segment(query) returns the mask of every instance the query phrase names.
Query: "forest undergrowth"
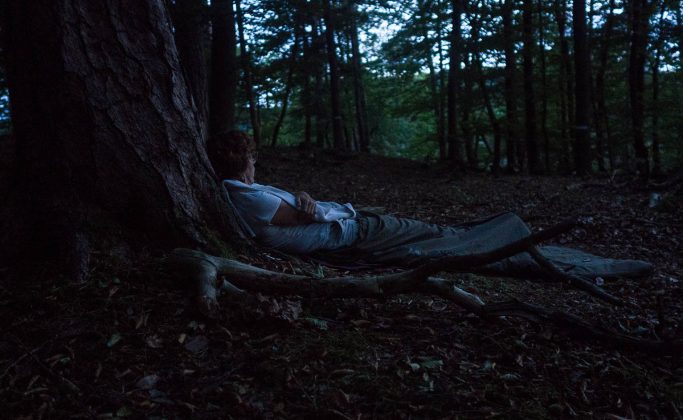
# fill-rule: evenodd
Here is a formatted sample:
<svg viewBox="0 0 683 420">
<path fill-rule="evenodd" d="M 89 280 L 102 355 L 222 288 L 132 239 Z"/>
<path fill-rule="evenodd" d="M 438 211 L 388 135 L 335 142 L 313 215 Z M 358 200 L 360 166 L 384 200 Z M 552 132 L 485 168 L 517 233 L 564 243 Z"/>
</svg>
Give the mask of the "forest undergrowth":
<svg viewBox="0 0 683 420">
<path fill-rule="evenodd" d="M 220 321 L 206 320 L 195 308 L 190 286 L 169 277 L 152 262 L 125 268 L 100 254 L 89 283 L 77 284 L 53 277 L 49 270 L 19 287 L 0 282 L 0 393 L 1 417 L 14 418 L 330 418 L 347 419 L 370 418 L 590 417 L 625 418 L 683 418 L 683 365 L 679 356 L 640 353 L 569 335 L 556 328 L 511 318 L 497 322 L 485 321 L 438 298 L 407 294 L 382 301 L 363 299 L 290 299 L 259 297 L 260 306 L 244 310 L 224 305 Z M 622 177 L 596 176 L 592 178 L 458 175 L 441 165 L 372 156 L 341 157 L 292 149 L 263 150 L 257 166 L 257 182 L 310 193 L 315 199 L 354 203 L 354 207 L 449 225 L 511 210 L 520 215 L 536 231 L 571 217 L 579 218 L 580 225 L 554 242 L 606 256 L 644 259 L 656 264 L 656 272 L 647 279 L 606 281 L 604 288 L 628 303 L 623 307 L 614 307 L 556 284 L 544 285 L 523 280 L 465 275 L 444 275 L 488 302 L 516 299 L 563 310 L 623 333 L 653 340 L 683 338 L 683 221 L 680 196 L 667 197 L 656 207 L 650 207 L 650 192 L 640 184 Z M 340 276 L 345 271 L 263 250 L 247 250 L 238 259 L 272 270 Z"/>
</svg>

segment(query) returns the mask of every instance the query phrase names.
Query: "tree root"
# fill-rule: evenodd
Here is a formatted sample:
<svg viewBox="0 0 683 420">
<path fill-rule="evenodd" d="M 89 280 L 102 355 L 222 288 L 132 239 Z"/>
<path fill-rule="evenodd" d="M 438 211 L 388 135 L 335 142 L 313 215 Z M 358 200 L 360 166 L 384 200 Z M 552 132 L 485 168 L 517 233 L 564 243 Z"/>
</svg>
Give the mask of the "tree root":
<svg viewBox="0 0 683 420">
<path fill-rule="evenodd" d="M 497 261 L 522 252 L 528 252 L 532 257 L 548 274 L 551 280 L 566 282 L 570 285 L 591 295 L 614 304 L 622 304 L 621 300 L 609 294 L 597 286 L 578 277 L 569 275 L 542 256 L 535 246 L 537 242 L 554 236 L 571 226 L 562 224 L 489 252 L 464 256 L 450 256 L 431 261 L 408 271 L 383 275 L 318 278 L 311 276 L 280 273 L 259 268 L 233 260 L 209 255 L 199 251 L 184 249 L 176 249 L 166 257 L 166 263 L 182 274 L 191 278 L 198 288 L 197 302 L 202 313 L 211 318 L 218 318 L 221 310 L 217 300 L 220 291 L 231 296 L 234 302 L 250 302 L 253 295 L 247 292 L 262 293 L 267 295 L 336 298 L 381 298 L 404 293 L 417 293 L 439 296 L 483 318 L 492 319 L 504 316 L 520 317 L 537 323 L 548 323 L 564 330 L 613 345 L 651 352 L 682 354 L 683 342 L 650 341 L 614 332 L 565 312 L 552 310 L 518 301 L 485 304 L 479 297 L 458 288 L 450 281 L 433 276 L 443 271 L 465 271 Z M 227 276 L 220 288 L 217 280 L 222 276 Z"/>
</svg>

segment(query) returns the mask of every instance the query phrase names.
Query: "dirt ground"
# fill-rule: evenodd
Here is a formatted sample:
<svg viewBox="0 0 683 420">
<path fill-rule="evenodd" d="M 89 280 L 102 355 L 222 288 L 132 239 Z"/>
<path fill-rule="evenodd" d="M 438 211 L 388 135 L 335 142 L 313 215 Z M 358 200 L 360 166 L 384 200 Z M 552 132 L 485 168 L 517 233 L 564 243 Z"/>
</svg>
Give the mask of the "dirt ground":
<svg viewBox="0 0 683 420">
<path fill-rule="evenodd" d="M 542 417 L 683 418 L 683 367 L 681 355 L 645 354 L 574 337 L 557 328 L 512 318 L 492 324 L 439 299 L 409 294 L 381 301 L 358 299 L 260 299 L 262 305 L 246 310 L 224 305 L 224 316 L 218 321 L 205 320 L 194 307 L 189 286 L 159 270 L 152 259 L 132 267 L 119 267 L 107 256 L 99 255 L 90 283 L 78 284 L 52 277 L 49 271 L 19 287 L 0 282 L 0 418 L 316 418 L 349 419 L 382 418 L 537 418 Z M 651 340 L 683 339 L 683 220 L 680 197 L 666 197 L 656 209 L 649 206 L 650 192 L 624 178 L 528 177 L 521 176 L 459 175 L 444 166 L 375 156 L 341 157 L 292 149 L 263 150 L 257 165 L 257 182 L 309 192 L 315 199 L 347 202 L 386 213 L 450 225 L 504 211 L 516 211 L 535 231 L 572 216 L 582 223 L 555 242 L 605 256 L 644 259 L 656 264 L 656 273 L 647 279 L 609 281 L 603 287 L 629 304 L 616 308 L 561 286 L 471 275 L 450 275 L 462 288 L 480 295 L 487 302 L 517 299 L 563 310 L 620 332 Z M 248 250 L 237 257 L 250 263 L 278 271 L 335 275 L 345 273 L 260 250 Z"/>
</svg>

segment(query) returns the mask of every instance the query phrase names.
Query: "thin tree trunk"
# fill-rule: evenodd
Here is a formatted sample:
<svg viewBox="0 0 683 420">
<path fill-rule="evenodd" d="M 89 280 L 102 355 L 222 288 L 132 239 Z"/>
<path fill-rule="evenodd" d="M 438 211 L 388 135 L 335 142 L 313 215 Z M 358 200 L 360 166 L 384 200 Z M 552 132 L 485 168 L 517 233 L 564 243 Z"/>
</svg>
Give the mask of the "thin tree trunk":
<svg viewBox="0 0 683 420">
<path fill-rule="evenodd" d="M 614 170 L 614 161 L 613 142 L 609 134 L 608 125 L 608 117 L 606 107 L 605 77 L 607 69 L 609 49 L 613 33 L 615 0 L 610 0 L 608 12 L 603 29 L 602 43 L 599 54 L 599 65 L 595 80 L 596 114 L 595 122 L 596 134 L 598 144 L 606 143 L 609 166 L 610 170 Z M 604 171 L 604 156 L 599 152 L 599 161 L 600 169 Z"/>
<path fill-rule="evenodd" d="M 211 135 L 227 131 L 233 128 L 235 123 L 235 107 L 237 86 L 239 75 L 239 68 L 236 55 L 236 42 L 235 23 L 232 0 L 214 0 L 211 5 L 212 11 L 212 50 L 211 73 L 209 98 L 210 104 L 209 131 Z"/>
<path fill-rule="evenodd" d="M 429 71 L 429 81 L 430 93 L 437 131 L 436 134 L 440 160 L 445 160 L 447 156 L 445 132 L 445 129 L 441 115 L 442 112 L 439 87 L 439 82 L 433 60 L 432 53 L 432 41 L 429 35 L 429 28 L 426 23 L 423 28 L 423 48 L 425 52 L 425 58 Z M 430 11 L 431 2 L 425 3 L 421 1 L 418 6 L 426 16 L 422 16 L 426 22 L 431 21 L 431 9 Z"/>
<path fill-rule="evenodd" d="M 568 129 L 572 119 L 570 115 L 573 101 L 571 101 L 572 95 L 572 88 L 569 53 L 569 46 L 565 35 L 566 23 L 566 7 L 565 2 L 561 0 L 555 1 L 555 15 L 558 27 L 558 31 L 561 57 L 560 62 L 560 75 L 559 79 L 560 89 L 560 116 L 562 155 L 560 161 L 563 172 L 570 172 L 570 153 Z"/>
<path fill-rule="evenodd" d="M 594 0 L 590 0 L 588 20 L 588 30 L 589 58 L 591 79 L 590 82 L 592 91 L 591 98 L 592 124 L 595 130 L 596 139 L 595 144 L 596 149 L 594 155 L 598 168 L 599 172 L 605 172 L 605 138 L 600 119 L 600 113 L 598 105 L 598 97 L 597 86 L 593 80 L 593 51 L 595 51 L 595 35 L 592 23 L 595 15 L 594 4 Z"/>
<path fill-rule="evenodd" d="M 574 146 L 576 170 L 578 175 L 585 175 L 591 172 L 590 139 L 590 111 L 591 107 L 590 92 L 590 55 L 588 47 L 586 28 L 586 5 L 585 0 L 573 0 L 573 24 L 575 57 L 575 90 L 576 104 L 574 134 Z"/>
<path fill-rule="evenodd" d="M 293 81 L 293 76 L 296 65 L 299 47 L 299 41 L 298 36 L 299 32 L 297 28 L 291 49 L 290 61 L 286 81 L 285 90 L 283 96 L 281 110 L 273 130 L 271 138 L 271 145 L 272 147 L 276 146 L 278 136 L 288 108 L 290 94 L 292 89 Z"/>
<path fill-rule="evenodd" d="M 38 261 L 48 258 L 78 281 L 89 276 L 89 257 L 94 250 L 108 256 L 114 248 L 118 256 L 132 255 L 135 249 L 149 246 L 166 247 L 184 243 L 193 246 L 217 246 L 227 233 L 227 206 L 217 184 L 203 144 L 199 143 L 199 127 L 195 107 L 183 77 L 166 7 L 161 0 L 127 2 L 125 7 L 116 2 L 34 0 L 5 3 L 3 33 L 6 38 L 7 71 L 14 135 L 17 139 L 15 195 L 3 203 L 3 217 L 11 203 L 16 213 L 0 219 L 0 266 L 27 264 L 26 256 L 33 268 Z"/>
<path fill-rule="evenodd" d="M 514 0 L 503 0 L 502 12 L 505 59 L 505 97 L 507 138 L 506 139 L 507 167 L 508 172 L 515 172 L 517 165 L 516 153 L 518 141 L 516 137 L 516 102 L 514 88 L 514 82 L 516 70 L 516 63 L 513 34 L 514 34 L 512 17 Z"/>
<path fill-rule="evenodd" d="M 243 73 L 245 94 L 248 100 L 249 106 L 250 121 L 252 126 L 253 138 L 258 148 L 261 142 L 261 133 L 259 119 L 257 113 L 257 108 L 254 96 L 252 69 L 250 53 L 247 44 L 244 33 L 244 19 L 241 7 L 241 0 L 235 0 L 236 14 L 238 28 L 240 47 L 240 54 Z"/>
<path fill-rule="evenodd" d="M 197 109 L 197 114 L 200 125 L 201 140 L 204 145 L 207 139 L 209 110 L 208 105 L 208 65 L 206 53 L 209 38 L 208 13 L 208 7 L 205 0 L 177 0 L 173 8 L 174 36 L 175 42 L 185 78 Z"/>
<path fill-rule="evenodd" d="M 631 27 L 629 64 L 629 88 L 631 108 L 631 116 L 633 136 L 633 143 L 636 156 L 636 164 L 641 177 L 645 178 L 649 177 L 649 170 L 648 151 L 645 145 L 644 134 L 644 97 L 645 79 L 644 74 L 645 68 L 649 13 L 647 0 L 632 0 L 630 9 Z"/>
<path fill-rule="evenodd" d="M 551 168 L 550 159 L 550 150 L 548 129 L 547 122 L 548 107 L 547 100 L 547 77 L 545 43 L 545 27 L 544 2 L 543 0 L 539 0 L 538 4 L 539 28 L 539 50 L 541 78 L 541 131 L 543 139 L 544 149 L 544 160 L 546 172 L 550 172 Z"/>
<path fill-rule="evenodd" d="M 495 175 L 500 171 L 501 148 L 501 130 L 500 125 L 496 117 L 490 98 L 486 81 L 486 79 L 481 62 L 480 54 L 476 59 L 476 65 L 479 76 L 479 83 L 487 113 L 494 135 L 494 143 L 492 167 L 492 171 Z"/>
<path fill-rule="evenodd" d="M 449 156 L 446 130 L 447 126 L 447 86 L 446 73 L 444 69 L 443 38 L 441 22 L 445 21 L 438 8 L 436 22 L 439 68 L 438 79 L 439 83 L 438 87 L 439 101 L 439 126 L 441 127 L 440 148 L 443 148 L 442 160 L 446 160 Z"/>
<path fill-rule="evenodd" d="M 302 36 L 303 57 L 304 63 L 302 70 L 303 76 L 303 89 L 301 95 L 302 106 L 304 113 L 304 139 L 303 144 L 305 148 L 310 148 L 312 144 L 312 118 L 313 114 L 312 103 L 312 96 L 310 78 L 310 65 L 314 60 L 309 42 L 308 35 L 304 29 Z"/>
<path fill-rule="evenodd" d="M 358 13 L 355 3 L 352 6 L 351 32 L 350 34 L 352 49 L 352 59 L 353 79 L 356 114 L 356 122 L 357 122 L 360 151 L 365 152 L 369 152 L 370 144 L 369 133 L 367 121 L 367 110 L 365 92 L 363 81 L 363 76 L 359 46 L 357 22 Z"/>
<path fill-rule="evenodd" d="M 316 146 L 322 148 L 325 146 L 325 140 L 328 120 L 325 105 L 322 99 L 324 95 L 324 78 L 325 68 L 324 63 L 326 60 L 325 55 L 325 41 L 322 33 L 323 29 L 320 26 L 320 20 L 314 16 L 314 23 L 312 26 L 312 48 L 314 59 L 311 63 L 315 69 L 314 82 L 314 97 L 312 101 L 314 107 L 315 119 Z"/>
<path fill-rule="evenodd" d="M 464 166 L 462 151 L 462 141 L 458 132 L 458 112 L 457 105 L 461 75 L 460 68 L 461 21 L 462 5 L 462 0 L 451 0 L 452 9 L 451 14 L 451 30 L 449 54 L 448 88 L 448 97 L 447 106 L 448 110 L 447 123 L 447 131 L 449 150 L 449 159 L 461 170 Z"/>
<path fill-rule="evenodd" d="M 658 27 L 659 33 L 655 47 L 655 56 L 652 62 L 652 105 L 651 109 L 652 115 L 652 152 L 653 164 L 652 171 L 653 175 L 657 176 L 661 174 L 661 161 L 660 144 L 658 132 L 659 116 L 659 68 L 661 64 L 661 57 L 664 40 L 664 29 L 663 25 L 665 12 L 665 1 L 660 1 L 660 13 Z"/>
<path fill-rule="evenodd" d="M 533 58 L 533 0 L 524 0 L 523 5 L 523 59 L 524 81 L 525 117 L 526 152 L 528 168 L 529 172 L 533 174 L 539 173 L 540 167 L 536 133 L 536 114 L 534 89 Z"/>
<path fill-rule="evenodd" d="M 326 38 L 328 60 L 329 64 L 330 88 L 334 148 L 337 150 L 344 150 L 346 146 L 343 129 L 343 120 L 341 106 L 341 98 L 340 87 L 335 38 L 335 30 L 334 17 L 331 8 L 330 0 L 322 0 L 323 6 L 324 17 L 326 28 L 325 34 Z"/>
<path fill-rule="evenodd" d="M 462 106 L 462 129 L 465 148 L 468 167 L 476 169 L 478 165 L 478 160 L 476 142 L 473 132 L 473 128 L 471 118 L 472 111 L 473 81 L 474 76 L 469 53 L 463 54 L 463 63 L 466 70 L 463 72 L 464 86 Z"/>
</svg>

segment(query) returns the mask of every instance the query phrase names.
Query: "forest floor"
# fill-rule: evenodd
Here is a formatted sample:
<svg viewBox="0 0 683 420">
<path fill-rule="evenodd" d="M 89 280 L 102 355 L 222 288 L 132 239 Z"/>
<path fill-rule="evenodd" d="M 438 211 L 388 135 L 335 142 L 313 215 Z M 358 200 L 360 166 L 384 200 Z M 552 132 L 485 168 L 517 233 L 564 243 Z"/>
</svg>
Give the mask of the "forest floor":
<svg viewBox="0 0 683 420">
<path fill-rule="evenodd" d="M 440 299 L 409 294 L 380 301 L 361 299 L 261 299 L 264 306 L 245 312 L 224 307 L 224 316 L 216 322 L 202 318 L 194 306 L 190 290 L 150 266 L 128 267 L 113 266 L 101 255 L 91 281 L 82 285 L 51 277 L 49 272 L 19 288 L 0 283 L 0 418 L 140 418 L 446 418 L 515 417 L 683 418 L 683 357 L 645 354 L 571 336 L 558 328 L 510 318 L 502 322 L 486 322 Z M 570 312 L 593 322 L 646 339 L 683 338 L 683 220 L 680 197 L 670 198 L 656 209 L 648 207 L 649 193 L 635 184 L 605 178 L 457 175 L 442 166 L 369 155 L 343 159 L 291 149 L 264 150 L 257 165 L 257 180 L 292 190 L 307 190 L 315 199 L 349 202 L 390 214 L 449 225 L 505 211 L 516 211 L 535 231 L 570 217 L 579 217 L 582 224 L 555 242 L 605 256 L 644 259 L 656 264 L 656 273 L 647 279 L 608 281 L 604 287 L 630 304 L 616 308 L 559 285 L 542 286 L 528 281 L 470 275 L 445 275 L 488 302 L 518 299 Z M 246 262 L 278 271 L 341 274 L 345 272 L 254 250 L 239 257 Z"/>
</svg>

